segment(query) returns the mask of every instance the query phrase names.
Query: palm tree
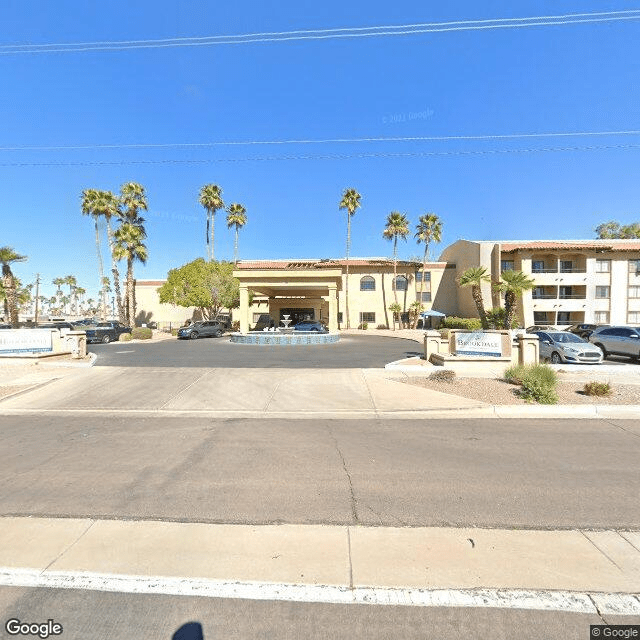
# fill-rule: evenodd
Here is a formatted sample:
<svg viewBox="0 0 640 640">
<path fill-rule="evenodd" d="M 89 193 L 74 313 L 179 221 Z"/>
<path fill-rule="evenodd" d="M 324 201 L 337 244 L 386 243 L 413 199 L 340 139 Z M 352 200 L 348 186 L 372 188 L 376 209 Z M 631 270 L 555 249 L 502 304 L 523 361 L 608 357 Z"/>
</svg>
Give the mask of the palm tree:
<svg viewBox="0 0 640 640">
<path fill-rule="evenodd" d="M 102 191 L 94 189 L 87 189 L 82 192 L 81 209 L 83 215 L 88 215 L 94 218 L 95 230 L 96 248 L 98 257 L 100 281 L 104 281 L 104 266 L 100 245 L 99 218 L 104 217 L 108 220 L 113 216 L 117 214 L 118 204 L 116 196 L 111 191 Z M 102 294 L 103 308 L 106 308 L 106 298 L 103 291 Z"/>
<path fill-rule="evenodd" d="M 239 229 L 245 225 L 247 221 L 246 211 L 245 207 L 238 203 L 234 203 L 229 206 L 228 211 L 227 220 L 226 218 L 228 229 L 235 225 L 234 256 L 234 265 L 237 265 L 238 243 L 238 237 Z"/>
<path fill-rule="evenodd" d="M 64 284 L 69 285 L 69 301 L 77 300 L 76 296 L 75 291 L 77 284 L 77 279 L 72 275 L 67 275 L 64 279 Z"/>
<path fill-rule="evenodd" d="M 214 184 L 207 184 L 202 187 L 199 193 L 199 202 L 204 207 L 207 212 L 207 244 L 209 245 L 208 256 L 209 261 L 214 261 L 214 216 L 217 210 L 225 207 L 224 203 L 222 199 L 222 189 L 218 186 Z M 210 230 L 210 239 L 209 236 L 209 228 Z"/>
<path fill-rule="evenodd" d="M 517 306 L 518 299 L 525 290 L 531 290 L 535 285 L 535 281 L 520 271 L 507 270 L 501 273 L 501 282 L 494 285 L 496 289 L 504 293 L 505 299 L 505 312 L 504 329 L 511 329 L 511 327 Z"/>
<path fill-rule="evenodd" d="M 115 231 L 115 240 L 114 255 L 118 260 L 127 259 L 126 301 L 125 308 L 125 323 L 132 326 L 135 321 L 135 295 L 133 265 L 136 260 L 144 264 L 148 256 L 147 249 L 143 242 L 146 236 L 143 228 L 132 223 L 125 222 Z"/>
<path fill-rule="evenodd" d="M 488 323 L 484 306 L 481 288 L 482 282 L 489 282 L 490 278 L 485 267 L 473 267 L 464 271 L 458 279 L 459 286 L 464 287 L 471 286 L 471 292 L 481 321 L 482 329 L 488 329 Z"/>
<path fill-rule="evenodd" d="M 22 262 L 27 260 L 27 257 L 17 254 L 11 246 L 0 247 L 0 263 L 2 266 L 2 282 L 5 294 L 5 316 L 9 316 L 11 324 L 16 328 L 19 322 L 18 313 L 18 304 L 15 278 L 12 272 L 10 265 L 15 262 Z"/>
<path fill-rule="evenodd" d="M 419 217 L 416 227 L 416 232 L 414 236 L 418 244 L 424 243 L 425 247 L 423 256 L 422 273 L 419 303 L 420 301 L 420 308 L 416 310 L 413 329 L 416 329 L 420 311 L 422 307 L 426 263 L 428 258 L 429 245 L 431 241 L 438 243 L 441 241 L 442 227 L 442 222 L 434 213 L 428 213 Z"/>
<path fill-rule="evenodd" d="M 397 293 L 397 242 L 399 237 L 405 240 L 410 232 L 408 219 L 404 214 L 394 211 L 388 215 L 385 228 L 383 232 L 383 237 L 393 241 L 393 255 L 394 277 L 393 283 L 394 301 L 396 305 L 398 304 Z"/>
<path fill-rule="evenodd" d="M 350 329 L 349 304 L 349 292 L 348 288 L 349 282 L 349 262 L 351 238 L 351 218 L 360 206 L 361 195 L 354 188 L 348 188 L 344 190 L 342 199 L 339 204 L 339 210 L 346 209 L 347 213 L 347 230 L 346 253 L 346 269 L 345 294 L 346 329 Z"/>
<path fill-rule="evenodd" d="M 79 315 L 79 305 L 83 303 L 83 297 L 86 293 L 85 289 L 81 287 L 77 287 L 74 289 L 75 301 L 75 311 L 76 315 Z"/>
<path fill-rule="evenodd" d="M 139 215 L 140 210 L 148 211 L 148 204 L 144 187 L 138 183 L 133 182 L 129 182 L 122 185 L 120 191 L 120 202 L 121 206 L 119 216 L 122 221 L 141 227 L 146 220 Z"/>
<path fill-rule="evenodd" d="M 68 306 L 71 300 L 70 297 L 62 295 L 60 299 L 60 302 L 62 305 L 63 312 L 65 316 L 69 315 Z"/>
</svg>

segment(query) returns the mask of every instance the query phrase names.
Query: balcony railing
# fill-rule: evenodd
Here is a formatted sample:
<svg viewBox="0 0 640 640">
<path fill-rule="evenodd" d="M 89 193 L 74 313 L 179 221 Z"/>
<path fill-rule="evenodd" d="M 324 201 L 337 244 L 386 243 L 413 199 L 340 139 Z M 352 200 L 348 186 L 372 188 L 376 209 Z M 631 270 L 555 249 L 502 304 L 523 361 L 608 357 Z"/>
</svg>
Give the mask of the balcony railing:
<svg viewBox="0 0 640 640">
<path fill-rule="evenodd" d="M 555 268 L 534 268 L 532 269 L 532 273 L 557 273 L 558 271 L 557 267 Z"/>
<path fill-rule="evenodd" d="M 586 299 L 586 294 L 560 294 L 562 295 L 558 295 L 559 299 L 573 299 L 577 300 Z"/>
<path fill-rule="evenodd" d="M 586 268 L 573 268 L 569 269 L 565 268 L 561 268 L 555 267 L 557 268 L 543 269 L 532 269 L 532 274 L 561 273 L 586 273 Z"/>
<path fill-rule="evenodd" d="M 531 299 L 537 300 L 541 299 L 545 300 L 550 299 L 556 299 L 558 295 L 554 294 L 533 294 Z"/>
</svg>

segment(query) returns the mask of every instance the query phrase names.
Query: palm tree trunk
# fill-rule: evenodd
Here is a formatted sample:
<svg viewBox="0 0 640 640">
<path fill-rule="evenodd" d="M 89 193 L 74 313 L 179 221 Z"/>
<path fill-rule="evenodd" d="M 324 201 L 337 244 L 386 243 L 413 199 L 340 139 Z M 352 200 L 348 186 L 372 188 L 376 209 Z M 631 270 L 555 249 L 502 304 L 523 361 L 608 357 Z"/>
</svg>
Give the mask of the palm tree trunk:
<svg viewBox="0 0 640 640">
<path fill-rule="evenodd" d="M 505 329 L 511 329 L 511 326 L 516 308 L 517 300 L 514 292 L 508 290 L 505 294 Z"/>
<path fill-rule="evenodd" d="M 14 278 L 9 265 L 4 264 L 2 268 L 2 273 L 3 285 L 5 293 L 5 315 L 9 316 L 11 325 L 16 329 L 19 321 L 18 316 L 17 299 Z"/>
<path fill-rule="evenodd" d="M 110 222 L 107 218 L 107 232 L 109 245 L 112 257 L 112 271 L 114 283 L 114 288 L 118 313 L 118 318 L 120 322 L 124 323 L 125 319 L 125 311 L 121 294 L 119 269 L 118 271 L 117 261 L 113 255 L 114 245 L 113 235 Z"/>
<path fill-rule="evenodd" d="M 425 243 L 425 248 L 423 257 L 422 270 L 420 293 L 419 299 L 420 305 L 422 305 L 423 299 L 424 283 L 427 257 L 428 253 L 428 243 Z M 416 316 L 414 320 L 414 324 L 413 328 L 416 329 L 419 317 L 419 314 L 422 307 L 420 306 L 417 311 Z M 424 318 L 423 320 L 423 330 L 424 328 Z"/>
<path fill-rule="evenodd" d="M 488 324 L 486 314 L 483 301 L 481 289 L 479 285 L 472 285 L 472 296 L 476 305 L 481 322 L 482 328 L 487 330 Z"/>
<path fill-rule="evenodd" d="M 350 329 L 349 302 L 349 266 L 350 244 L 350 213 L 348 212 L 347 238 L 346 251 L 346 268 L 345 291 L 345 301 L 346 323 L 346 329 Z"/>
<path fill-rule="evenodd" d="M 103 283 L 104 281 L 104 265 L 100 247 L 100 237 L 99 232 L 98 221 L 96 218 L 95 221 L 96 245 L 99 265 L 99 269 L 100 281 L 102 289 L 102 293 L 103 311 L 101 319 L 104 321 L 106 318 L 105 314 L 106 304 L 106 294 Z"/>
<path fill-rule="evenodd" d="M 397 281 L 396 283 L 397 277 L 397 234 L 394 238 L 393 256 L 394 272 L 393 290 L 394 294 L 394 300 L 395 304 L 398 304 L 397 291 Z"/>
<path fill-rule="evenodd" d="M 210 236 L 210 261 L 213 262 L 214 260 L 214 220 L 215 210 L 212 210 L 211 213 Z"/>
<path fill-rule="evenodd" d="M 239 230 L 238 232 L 238 227 L 236 224 L 235 229 L 234 250 L 234 266 L 237 266 L 238 246 L 238 236 Z"/>
<path fill-rule="evenodd" d="M 133 280 L 133 258 L 128 256 L 127 263 L 127 298 L 128 302 L 127 307 L 127 326 L 131 326 L 133 328 L 135 321 L 135 302 Z"/>
</svg>

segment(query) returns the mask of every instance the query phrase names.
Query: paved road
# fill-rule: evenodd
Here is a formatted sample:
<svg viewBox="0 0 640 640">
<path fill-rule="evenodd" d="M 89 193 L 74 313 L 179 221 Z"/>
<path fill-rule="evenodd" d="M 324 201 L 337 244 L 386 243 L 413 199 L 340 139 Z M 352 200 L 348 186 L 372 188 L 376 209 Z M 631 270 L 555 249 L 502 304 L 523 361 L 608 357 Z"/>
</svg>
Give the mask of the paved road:
<svg viewBox="0 0 640 640">
<path fill-rule="evenodd" d="M 89 351 L 97 354 L 97 366 L 175 367 L 292 368 L 383 368 L 387 363 L 422 353 L 421 346 L 418 342 L 406 339 L 348 335 L 341 337 L 340 343 L 324 345 L 276 346 L 241 345 L 231 343 L 228 337 L 191 340 L 166 340 L 150 343 L 115 343 L 106 345 L 98 344 L 89 345 Z"/>
<path fill-rule="evenodd" d="M 108 412 L 55 414 L 34 412 L 26 415 L 0 416 L 0 434 L 3 446 L 0 501 L 0 514 L 153 519 L 240 523 L 325 523 L 342 524 L 451 526 L 640 528 L 640 476 L 637 463 L 640 456 L 640 421 L 586 420 L 510 420 L 274 419 L 225 419 L 126 414 L 112 415 Z"/>
<path fill-rule="evenodd" d="M 387 640 L 485 638 L 508 640 L 515 638 L 526 640 L 589 640 L 589 624 L 604 624 L 598 615 L 542 611 L 482 609 L 313 604 L 154 595 L 124 594 L 86 591 L 3 587 L 0 591 L 0 616 L 2 624 L 13 616 L 24 621 L 45 621 L 50 618 L 63 625 L 63 634 L 59 637 L 65 640 L 85 640 L 89 638 L 104 640 L 170 640 L 177 629 L 190 622 L 198 622 L 202 627 L 205 640 L 254 640 L 268 638 L 287 640 L 310 639 Z M 605 616 L 607 623 L 639 623 L 638 617 Z"/>
</svg>

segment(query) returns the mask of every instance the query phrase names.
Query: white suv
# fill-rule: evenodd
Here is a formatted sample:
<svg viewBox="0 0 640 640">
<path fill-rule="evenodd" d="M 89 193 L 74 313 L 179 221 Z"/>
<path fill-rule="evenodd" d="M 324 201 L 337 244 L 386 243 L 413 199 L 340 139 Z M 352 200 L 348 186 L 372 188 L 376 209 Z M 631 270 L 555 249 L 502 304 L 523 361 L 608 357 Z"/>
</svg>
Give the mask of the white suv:
<svg viewBox="0 0 640 640">
<path fill-rule="evenodd" d="M 602 351 L 605 357 L 611 354 L 629 356 L 636 359 L 640 359 L 640 328 L 628 326 L 610 326 L 597 328 L 589 337 L 589 341 L 597 345 Z"/>
</svg>

